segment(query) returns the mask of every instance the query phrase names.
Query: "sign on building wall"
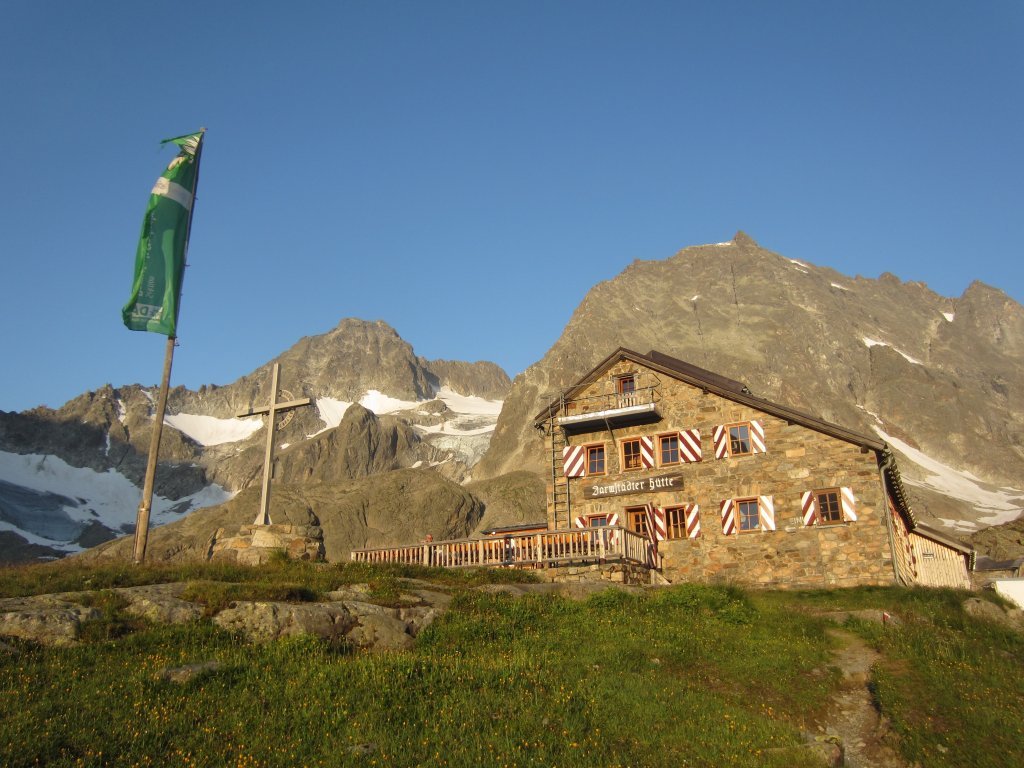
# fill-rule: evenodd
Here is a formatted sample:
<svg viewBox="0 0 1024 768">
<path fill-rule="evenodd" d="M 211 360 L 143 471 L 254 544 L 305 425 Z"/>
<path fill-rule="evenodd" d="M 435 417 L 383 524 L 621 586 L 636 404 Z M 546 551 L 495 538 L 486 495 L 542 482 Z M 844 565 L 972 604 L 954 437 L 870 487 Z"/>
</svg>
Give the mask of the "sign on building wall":
<svg viewBox="0 0 1024 768">
<path fill-rule="evenodd" d="M 673 473 L 649 477 L 630 478 L 612 481 L 606 480 L 602 482 L 590 482 L 584 485 L 584 499 L 594 499 L 621 495 L 683 489 L 683 473 Z"/>
</svg>

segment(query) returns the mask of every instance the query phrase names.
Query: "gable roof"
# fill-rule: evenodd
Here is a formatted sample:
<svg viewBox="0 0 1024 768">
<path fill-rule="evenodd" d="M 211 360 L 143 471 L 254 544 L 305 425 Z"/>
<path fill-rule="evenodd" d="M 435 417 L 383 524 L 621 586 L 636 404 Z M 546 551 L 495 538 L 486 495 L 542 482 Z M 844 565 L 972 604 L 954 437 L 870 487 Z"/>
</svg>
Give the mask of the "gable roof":
<svg viewBox="0 0 1024 768">
<path fill-rule="evenodd" d="M 572 399 L 585 388 L 600 378 L 607 368 L 623 358 L 730 400 L 746 405 L 782 419 L 880 453 L 886 449 L 886 444 L 878 439 L 821 419 L 805 412 L 755 396 L 744 383 L 723 376 L 654 350 L 645 355 L 626 348 L 620 347 L 535 416 L 533 423 L 537 426 L 557 415 L 563 401 Z"/>
</svg>

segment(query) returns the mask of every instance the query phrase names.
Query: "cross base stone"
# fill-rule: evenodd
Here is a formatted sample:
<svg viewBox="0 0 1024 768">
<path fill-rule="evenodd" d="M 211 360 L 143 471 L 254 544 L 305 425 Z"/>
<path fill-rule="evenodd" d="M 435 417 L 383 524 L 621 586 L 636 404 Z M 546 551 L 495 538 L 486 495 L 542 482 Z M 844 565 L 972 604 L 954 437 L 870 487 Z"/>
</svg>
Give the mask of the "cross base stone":
<svg viewBox="0 0 1024 768">
<path fill-rule="evenodd" d="M 323 561 L 325 554 L 322 528 L 315 526 L 273 524 L 269 525 L 244 525 L 232 534 L 225 528 L 217 529 L 209 550 L 208 560 L 253 565 L 265 564 L 279 552 L 284 552 L 288 558 L 307 561 Z"/>
</svg>

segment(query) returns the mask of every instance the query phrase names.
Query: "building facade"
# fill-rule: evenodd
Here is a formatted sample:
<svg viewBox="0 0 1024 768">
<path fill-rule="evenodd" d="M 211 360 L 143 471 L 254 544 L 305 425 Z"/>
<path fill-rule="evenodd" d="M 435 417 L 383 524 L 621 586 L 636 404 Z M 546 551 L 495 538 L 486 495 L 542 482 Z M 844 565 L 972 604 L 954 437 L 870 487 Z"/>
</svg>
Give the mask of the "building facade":
<svg viewBox="0 0 1024 768">
<path fill-rule="evenodd" d="M 783 588 L 807 588 L 904 583 L 968 588 L 973 552 L 952 538 L 917 522 L 907 501 L 895 460 L 886 443 L 753 395 L 745 385 L 654 351 L 644 355 L 620 348 L 536 416 L 535 425 L 547 434 L 551 463 L 547 524 L 550 529 L 620 526 L 649 537 L 664 576 L 671 581 L 731 582 Z"/>
</svg>

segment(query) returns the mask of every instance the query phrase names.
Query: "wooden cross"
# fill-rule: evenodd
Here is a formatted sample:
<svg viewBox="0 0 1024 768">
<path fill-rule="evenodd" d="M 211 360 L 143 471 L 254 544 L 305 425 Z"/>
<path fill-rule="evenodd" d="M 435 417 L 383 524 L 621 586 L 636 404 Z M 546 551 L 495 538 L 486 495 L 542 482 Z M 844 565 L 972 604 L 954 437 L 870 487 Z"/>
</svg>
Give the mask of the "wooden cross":
<svg viewBox="0 0 1024 768">
<path fill-rule="evenodd" d="M 279 363 L 274 363 L 272 369 L 271 398 L 270 405 L 246 410 L 236 414 L 236 418 L 265 414 L 269 414 L 263 472 L 260 510 L 254 525 L 268 525 L 272 523 L 269 512 L 270 490 L 273 461 L 273 448 L 277 414 L 288 411 L 311 404 L 311 398 L 303 398 L 281 402 L 277 402 L 279 375 Z"/>
</svg>

